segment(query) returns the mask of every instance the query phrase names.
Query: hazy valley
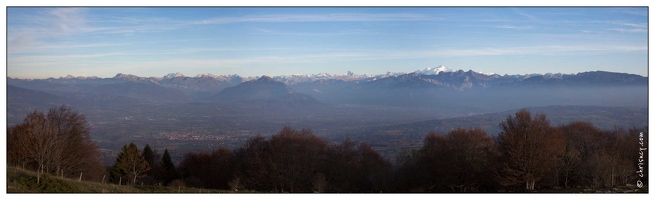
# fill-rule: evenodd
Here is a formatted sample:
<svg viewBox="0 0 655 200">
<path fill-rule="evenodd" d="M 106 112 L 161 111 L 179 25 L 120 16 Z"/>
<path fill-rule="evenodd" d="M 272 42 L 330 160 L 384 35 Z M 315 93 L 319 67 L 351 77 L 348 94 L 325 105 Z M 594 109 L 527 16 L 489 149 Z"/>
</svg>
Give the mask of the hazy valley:
<svg viewBox="0 0 655 200">
<path fill-rule="evenodd" d="M 68 77 L 30 80 L 7 78 L 7 125 L 19 124 L 26 114 L 34 110 L 44 110 L 63 104 L 69 105 L 85 115 L 91 126 L 91 136 L 105 152 L 105 162 L 109 164 L 122 145 L 132 142 L 142 145 L 148 143 L 156 149 L 171 148 L 174 159 L 189 151 L 202 151 L 225 147 L 231 148 L 243 145 L 246 140 L 257 135 L 270 136 L 286 125 L 298 128 L 310 128 L 318 136 L 333 142 L 341 142 L 347 137 L 370 144 L 388 159 L 399 150 L 418 146 L 429 132 L 445 133 L 458 127 L 483 129 L 494 135 L 499 132 L 498 123 L 519 109 L 526 107 L 535 113 L 544 113 L 555 126 L 577 120 L 588 121 L 603 129 L 642 127 L 647 126 L 648 112 L 648 78 L 630 74 L 606 72 L 586 72 L 575 74 L 550 74 L 510 75 L 484 74 L 471 71 L 454 71 L 442 67 L 407 73 L 390 73 L 373 76 L 349 74 L 342 75 L 322 74 L 267 77 L 243 77 L 236 75 L 219 76 L 208 74 L 188 77 L 178 73 L 159 77 L 140 77 L 132 75 L 119 74 L 112 78 L 82 77 Z"/>
</svg>

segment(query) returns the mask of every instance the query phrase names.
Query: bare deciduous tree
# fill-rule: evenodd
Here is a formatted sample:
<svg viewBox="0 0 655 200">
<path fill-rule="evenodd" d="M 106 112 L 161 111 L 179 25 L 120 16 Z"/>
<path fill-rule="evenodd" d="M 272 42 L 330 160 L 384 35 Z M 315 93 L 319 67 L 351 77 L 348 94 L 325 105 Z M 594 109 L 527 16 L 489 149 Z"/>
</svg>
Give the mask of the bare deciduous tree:
<svg viewBox="0 0 655 200">
<path fill-rule="evenodd" d="M 99 156 L 99 149 L 91 139 L 89 132 L 89 126 L 83 115 L 76 112 L 67 106 L 62 106 L 57 108 L 53 108 L 48 111 L 47 115 L 41 112 L 35 111 L 27 115 L 23 123 L 12 127 L 8 128 L 7 142 L 8 152 L 8 163 L 14 165 L 34 170 L 40 173 L 47 173 L 69 177 L 78 176 L 82 173 L 95 175 L 94 179 L 99 179 L 102 175 L 102 168 Z"/>
<path fill-rule="evenodd" d="M 451 131 L 447 134 L 443 135 L 439 135 L 433 132 L 427 135 L 424 140 L 424 145 L 417 153 L 417 161 L 414 165 L 425 165 L 414 167 L 420 169 L 426 169 L 424 176 L 428 179 L 423 180 L 422 187 L 429 191 L 442 192 L 455 192 L 478 191 L 483 190 L 488 188 L 487 180 L 493 178 L 494 163 L 496 155 L 495 144 L 492 138 L 484 131 L 478 128 L 474 129 L 468 129 L 460 128 Z"/>
<path fill-rule="evenodd" d="M 525 184 L 525 190 L 534 190 L 536 182 L 541 180 L 546 175 L 551 174 L 551 170 L 554 168 L 558 158 L 564 151 L 563 139 L 557 129 L 552 128 L 545 115 L 540 114 L 533 117 L 527 109 L 523 109 L 516 113 L 514 117 L 510 116 L 499 125 L 501 129 L 499 136 L 498 145 L 501 155 L 500 182 L 504 185 L 510 185 Z"/>
</svg>

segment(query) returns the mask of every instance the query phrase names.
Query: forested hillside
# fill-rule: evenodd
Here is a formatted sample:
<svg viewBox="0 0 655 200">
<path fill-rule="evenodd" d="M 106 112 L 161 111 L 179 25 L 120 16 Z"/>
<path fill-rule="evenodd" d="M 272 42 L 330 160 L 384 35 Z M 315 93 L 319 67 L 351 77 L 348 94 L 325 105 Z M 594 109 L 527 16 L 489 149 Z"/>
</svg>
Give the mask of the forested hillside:
<svg viewBox="0 0 655 200">
<path fill-rule="evenodd" d="M 132 142 L 122 147 L 112 166 L 100 167 L 98 160 L 100 154 L 94 142 L 88 138 L 88 126 L 83 115 L 64 106 L 50 109 L 47 114 L 36 111 L 25 118 L 24 123 L 8 128 L 8 166 L 14 167 L 12 176 L 14 192 L 84 192 L 79 186 L 63 182 L 61 178 L 77 178 L 89 181 L 132 186 L 146 192 L 170 192 L 160 186 L 202 188 L 217 191 L 246 191 L 272 193 L 286 192 L 297 193 L 326 192 L 330 193 L 427 192 L 609 192 L 648 192 L 648 157 L 648 127 L 604 130 L 582 120 L 553 126 L 545 114 L 533 114 L 525 108 L 499 122 L 500 131 L 496 137 L 479 128 L 458 128 L 443 134 L 427 133 L 420 148 L 403 151 L 392 161 L 383 157 L 369 144 L 348 138 L 338 143 L 331 143 L 313 134 L 311 129 L 296 130 L 287 125 L 270 137 L 255 136 L 249 139 L 244 146 L 231 149 L 220 147 L 212 151 L 186 152 L 181 160 L 172 160 L 168 148 L 161 154 L 147 145 L 141 149 Z M 36 181 L 14 168 L 36 171 Z M 139 185 L 149 185 L 154 187 L 136 187 Z M 123 190 L 109 190 L 105 192 L 119 192 Z"/>
</svg>

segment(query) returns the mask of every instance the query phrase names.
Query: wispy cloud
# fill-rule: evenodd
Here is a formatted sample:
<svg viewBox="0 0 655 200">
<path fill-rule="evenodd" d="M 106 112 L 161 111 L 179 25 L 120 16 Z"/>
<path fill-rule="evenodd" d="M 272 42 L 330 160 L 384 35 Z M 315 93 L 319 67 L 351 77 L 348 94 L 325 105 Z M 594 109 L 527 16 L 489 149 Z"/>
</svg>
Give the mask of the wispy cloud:
<svg viewBox="0 0 655 200">
<path fill-rule="evenodd" d="M 55 44 L 43 43 L 38 45 L 27 45 L 24 47 L 19 49 L 15 49 L 10 53 L 25 53 L 43 51 L 45 50 L 50 51 L 55 51 L 61 52 L 69 50 L 77 49 L 92 48 L 105 47 L 118 46 L 131 45 L 127 43 L 100 43 L 78 44 Z"/>
<path fill-rule="evenodd" d="M 239 67 L 262 66 L 286 66 L 291 63 L 302 63 L 295 66 L 310 66 L 345 61 L 376 61 L 416 59 L 416 63 L 439 58 L 455 57 L 573 55 L 583 59 L 590 55 L 611 55 L 615 52 L 635 52 L 639 55 L 648 50 L 645 37 L 639 36 L 648 32 L 647 15 L 647 9 L 604 9 L 600 12 L 592 9 L 544 9 L 520 8 L 481 10 L 437 10 L 431 13 L 429 9 L 358 9 L 282 10 L 249 12 L 216 12 L 212 10 L 178 9 L 105 9 L 98 11 L 93 8 L 59 8 L 17 9 L 9 8 L 7 32 L 7 64 L 12 73 L 16 73 L 18 68 L 34 68 L 33 72 L 46 68 L 69 70 L 68 66 L 89 67 L 116 67 L 122 70 L 142 66 L 150 66 L 149 70 L 156 70 L 158 66 L 180 67 L 213 66 Z M 368 62 L 341 62 L 350 66 Z M 199 12 L 193 15 L 186 15 L 191 12 Z"/>
<path fill-rule="evenodd" d="M 504 25 L 499 25 L 501 26 L 496 26 L 496 28 L 508 29 L 517 30 L 524 30 L 531 29 L 534 27 L 530 26 L 520 26 Z"/>
<path fill-rule="evenodd" d="M 99 35 L 111 35 L 115 34 L 128 35 L 137 33 L 154 32 L 163 32 L 182 28 L 187 23 L 163 18 L 133 18 L 119 17 L 95 19 L 88 16 L 88 8 L 53 8 L 40 12 L 36 12 L 32 15 L 19 17 L 15 19 L 21 25 L 8 27 L 7 44 L 7 53 L 30 53 L 38 50 L 106 46 L 126 45 L 119 43 L 113 44 L 109 43 L 85 44 L 67 44 L 57 43 L 58 38 L 67 37 L 71 37 L 88 36 L 92 34 Z"/>
<path fill-rule="evenodd" d="M 188 66 L 193 63 L 211 63 L 223 65 L 239 65 L 257 63 L 263 64 L 268 63 L 304 63 L 337 61 L 358 60 L 383 60 L 408 59 L 434 57 L 460 57 L 483 56 L 506 56 L 529 55 L 552 55 L 577 52 L 585 53 L 608 52 L 646 51 L 648 46 L 612 45 L 552 45 L 550 46 L 529 46 L 521 47 L 487 48 L 420 50 L 412 51 L 368 50 L 345 50 L 338 52 L 322 52 L 310 54 L 274 56 L 260 56 L 237 58 L 213 59 L 187 59 L 183 58 L 169 59 L 164 59 L 160 61 L 148 61 L 145 63 L 170 63 L 170 61 L 180 60 L 186 62 Z M 194 53 L 202 51 L 247 51 L 280 50 L 278 49 L 251 49 L 247 48 L 241 49 L 219 48 L 199 48 L 197 49 L 184 49 L 160 51 L 141 51 L 87 54 L 64 55 L 60 56 L 23 56 L 11 58 L 7 61 L 12 64 L 35 62 L 50 62 L 77 61 L 91 58 L 115 56 L 121 56 L 125 58 L 136 57 L 147 55 L 178 55 L 186 53 Z"/>
<path fill-rule="evenodd" d="M 48 10 L 42 15 L 29 16 L 23 19 L 24 24 L 18 27 L 8 27 L 7 44 L 7 49 L 8 53 L 22 52 L 40 47 L 50 45 L 43 41 L 48 38 L 63 36 L 72 35 L 89 31 L 84 16 L 85 12 L 86 12 L 84 8 L 57 8 Z"/>
<path fill-rule="evenodd" d="M 541 21 L 540 19 L 532 15 L 526 13 L 518 9 L 514 8 L 513 9 L 515 12 L 516 13 L 527 18 L 531 21 Z"/>
<path fill-rule="evenodd" d="M 8 63 L 13 64 L 27 63 L 38 62 L 51 62 L 51 66 L 52 65 L 56 66 L 57 62 L 65 62 L 69 61 L 76 62 L 82 59 L 94 58 L 112 56 L 128 55 L 125 53 L 99 53 L 95 54 L 82 54 L 60 55 L 36 56 L 20 56 L 12 57 L 8 58 Z"/>
<path fill-rule="evenodd" d="M 627 8 L 619 9 L 618 11 L 622 13 L 639 16 L 648 16 L 648 9 L 645 7 L 641 7 L 643 8 Z"/>
<path fill-rule="evenodd" d="M 614 52 L 637 51 L 646 51 L 648 46 L 638 46 L 616 45 L 551 45 L 549 46 L 531 46 L 519 47 L 497 48 L 488 48 L 455 50 L 447 50 L 432 52 L 434 55 L 443 56 L 493 56 L 510 55 L 508 56 L 517 55 L 551 55 L 576 52 Z"/>
<path fill-rule="evenodd" d="M 193 66 L 197 70 L 217 70 L 221 68 L 233 68 L 259 66 L 285 66 L 289 64 L 324 63 L 350 61 L 377 61 L 425 58 L 470 57 L 487 56 L 530 56 L 557 55 L 579 53 L 599 53 L 614 52 L 647 51 L 648 46 L 632 45 L 551 45 L 547 46 L 499 47 L 472 48 L 466 49 L 430 49 L 410 51 L 394 50 L 381 50 L 367 49 L 341 50 L 337 52 L 333 52 L 305 51 L 301 54 L 295 54 L 250 56 L 237 58 L 205 58 L 201 59 L 182 56 L 183 52 L 204 51 L 243 51 L 248 49 L 225 49 L 221 48 L 195 49 L 181 49 L 177 51 L 123 52 L 88 54 L 53 56 L 31 56 L 9 57 L 8 64 L 11 68 L 11 74 L 24 76 L 15 70 L 22 68 L 28 68 L 32 70 L 54 70 L 53 66 L 67 65 L 66 73 L 74 75 L 100 75 L 90 70 L 88 74 L 79 74 L 77 69 L 85 69 L 89 66 L 97 66 L 106 71 L 107 76 L 117 72 L 130 73 L 136 73 L 129 70 L 136 70 L 142 72 L 165 69 L 176 69 L 180 66 Z M 156 59 L 140 59 L 145 55 L 167 55 Z M 111 57 L 121 58 L 115 60 Z M 249 49 L 252 50 L 263 50 L 261 49 Z"/>
<path fill-rule="evenodd" d="M 276 15 L 254 15 L 238 17 L 225 17 L 201 20 L 192 23 L 197 24 L 221 24 L 245 22 L 360 22 L 383 21 L 421 21 L 442 20 L 444 19 L 428 15 L 420 14 L 407 13 L 373 14 L 338 13 L 332 14 L 318 14 Z"/>
<path fill-rule="evenodd" d="M 538 56 L 543 55 L 553 55 L 575 53 L 590 53 L 613 52 L 642 51 L 647 51 L 649 47 L 645 46 L 613 45 L 552 45 L 548 46 L 531 46 L 517 47 L 487 48 L 455 49 L 426 50 L 414 51 L 401 51 L 381 52 L 373 54 L 362 54 L 356 59 L 371 60 L 400 59 L 409 59 L 433 57 L 463 57 L 486 56 L 509 56 L 530 55 L 534 55 Z"/>
<path fill-rule="evenodd" d="M 637 28 L 629 29 L 617 28 L 613 28 L 611 29 L 607 29 L 607 30 L 623 32 L 636 33 L 643 32 L 647 32 L 647 29 Z"/>
<path fill-rule="evenodd" d="M 634 23 L 618 22 L 613 22 L 611 23 L 625 26 L 627 26 L 641 28 L 647 28 L 648 26 L 648 24 L 646 23 Z"/>
<path fill-rule="evenodd" d="M 573 45 L 569 46 L 561 45 L 554 45 L 552 46 L 536 46 L 518 47 L 496 48 L 458 49 L 427 50 L 405 51 L 385 51 L 381 50 L 377 51 L 366 50 L 362 51 L 343 51 L 349 53 L 320 53 L 300 55 L 274 56 L 264 56 L 229 59 L 215 59 L 202 61 L 202 63 L 211 63 L 225 65 L 238 65 L 258 63 L 262 64 L 271 63 L 308 63 L 325 62 L 359 60 L 357 61 L 368 60 L 397 60 L 436 57 L 461 57 L 484 56 L 506 56 L 529 55 L 551 55 L 578 52 L 614 52 L 637 51 L 647 51 L 647 46 L 593 45 Z"/>
<path fill-rule="evenodd" d="M 648 29 L 648 24 L 646 23 L 635 23 L 623 22 L 612 21 L 608 22 L 608 23 L 616 25 L 623 26 L 619 28 L 611 28 L 606 30 L 623 32 L 634 33 L 648 32 L 647 27 Z"/>
<path fill-rule="evenodd" d="M 9 15 L 8 20 L 8 30 L 11 34 L 12 31 L 29 30 L 33 32 L 43 32 L 47 31 L 48 34 L 61 34 L 70 33 L 81 28 L 84 28 L 86 24 L 85 16 L 88 8 L 14 8 L 9 10 L 15 10 L 19 14 Z M 19 11 L 31 11 L 28 13 L 24 13 Z"/>
<path fill-rule="evenodd" d="M 281 31 L 266 29 L 258 28 L 253 29 L 260 33 L 275 35 L 299 36 L 327 36 L 348 35 L 352 35 L 364 33 L 367 33 L 367 31 L 361 30 L 346 30 L 338 32 L 297 32 Z"/>
<path fill-rule="evenodd" d="M 19 27 L 11 27 L 8 31 L 8 53 L 27 53 L 39 50 L 67 48 L 77 48 L 81 47 L 121 45 L 126 44 L 87 44 L 83 45 L 69 44 L 58 44 L 51 42 L 47 42 L 49 38 L 89 34 L 102 35 L 110 35 L 114 34 L 129 35 L 140 33 L 149 33 L 164 32 L 181 29 L 188 26 L 250 22 L 359 22 L 382 21 L 417 21 L 442 20 L 442 18 L 422 14 L 404 13 L 370 14 L 342 13 L 324 14 L 251 15 L 240 17 L 226 17 L 187 21 L 164 18 L 109 17 L 95 18 L 88 17 L 88 8 L 54 8 L 26 19 L 20 19 L 27 25 Z M 349 35 L 362 33 L 362 30 L 347 30 L 339 32 L 323 33 L 299 32 L 279 31 L 259 28 L 255 29 L 261 33 L 283 35 L 316 36 Z"/>
<path fill-rule="evenodd" d="M 107 22 L 121 24 L 143 24 L 162 23 L 167 23 L 176 21 L 168 18 L 160 17 L 133 17 L 113 16 L 105 16 L 106 19 L 100 20 L 96 22 Z"/>
<path fill-rule="evenodd" d="M 63 32 L 66 33 L 79 31 L 84 29 L 85 25 L 85 20 L 83 16 L 85 11 L 85 8 L 60 8 L 56 9 L 50 10 L 50 14 L 53 18 L 51 22 Z"/>
</svg>

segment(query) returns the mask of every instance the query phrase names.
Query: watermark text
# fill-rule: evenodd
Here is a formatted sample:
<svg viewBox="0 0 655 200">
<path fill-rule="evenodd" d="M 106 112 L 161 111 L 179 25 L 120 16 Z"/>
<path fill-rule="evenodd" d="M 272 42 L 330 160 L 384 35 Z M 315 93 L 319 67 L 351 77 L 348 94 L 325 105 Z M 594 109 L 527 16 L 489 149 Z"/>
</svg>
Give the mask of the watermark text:
<svg viewBox="0 0 655 200">
<path fill-rule="evenodd" d="M 638 188 L 642 188 L 643 187 L 643 183 L 640 179 L 644 177 L 644 151 L 648 150 L 646 149 L 648 148 L 644 147 L 644 136 L 643 132 L 640 132 L 639 135 L 639 143 L 640 145 L 639 150 L 638 167 L 638 171 L 636 172 L 639 176 L 640 177 L 637 181 L 637 186 Z"/>
</svg>

